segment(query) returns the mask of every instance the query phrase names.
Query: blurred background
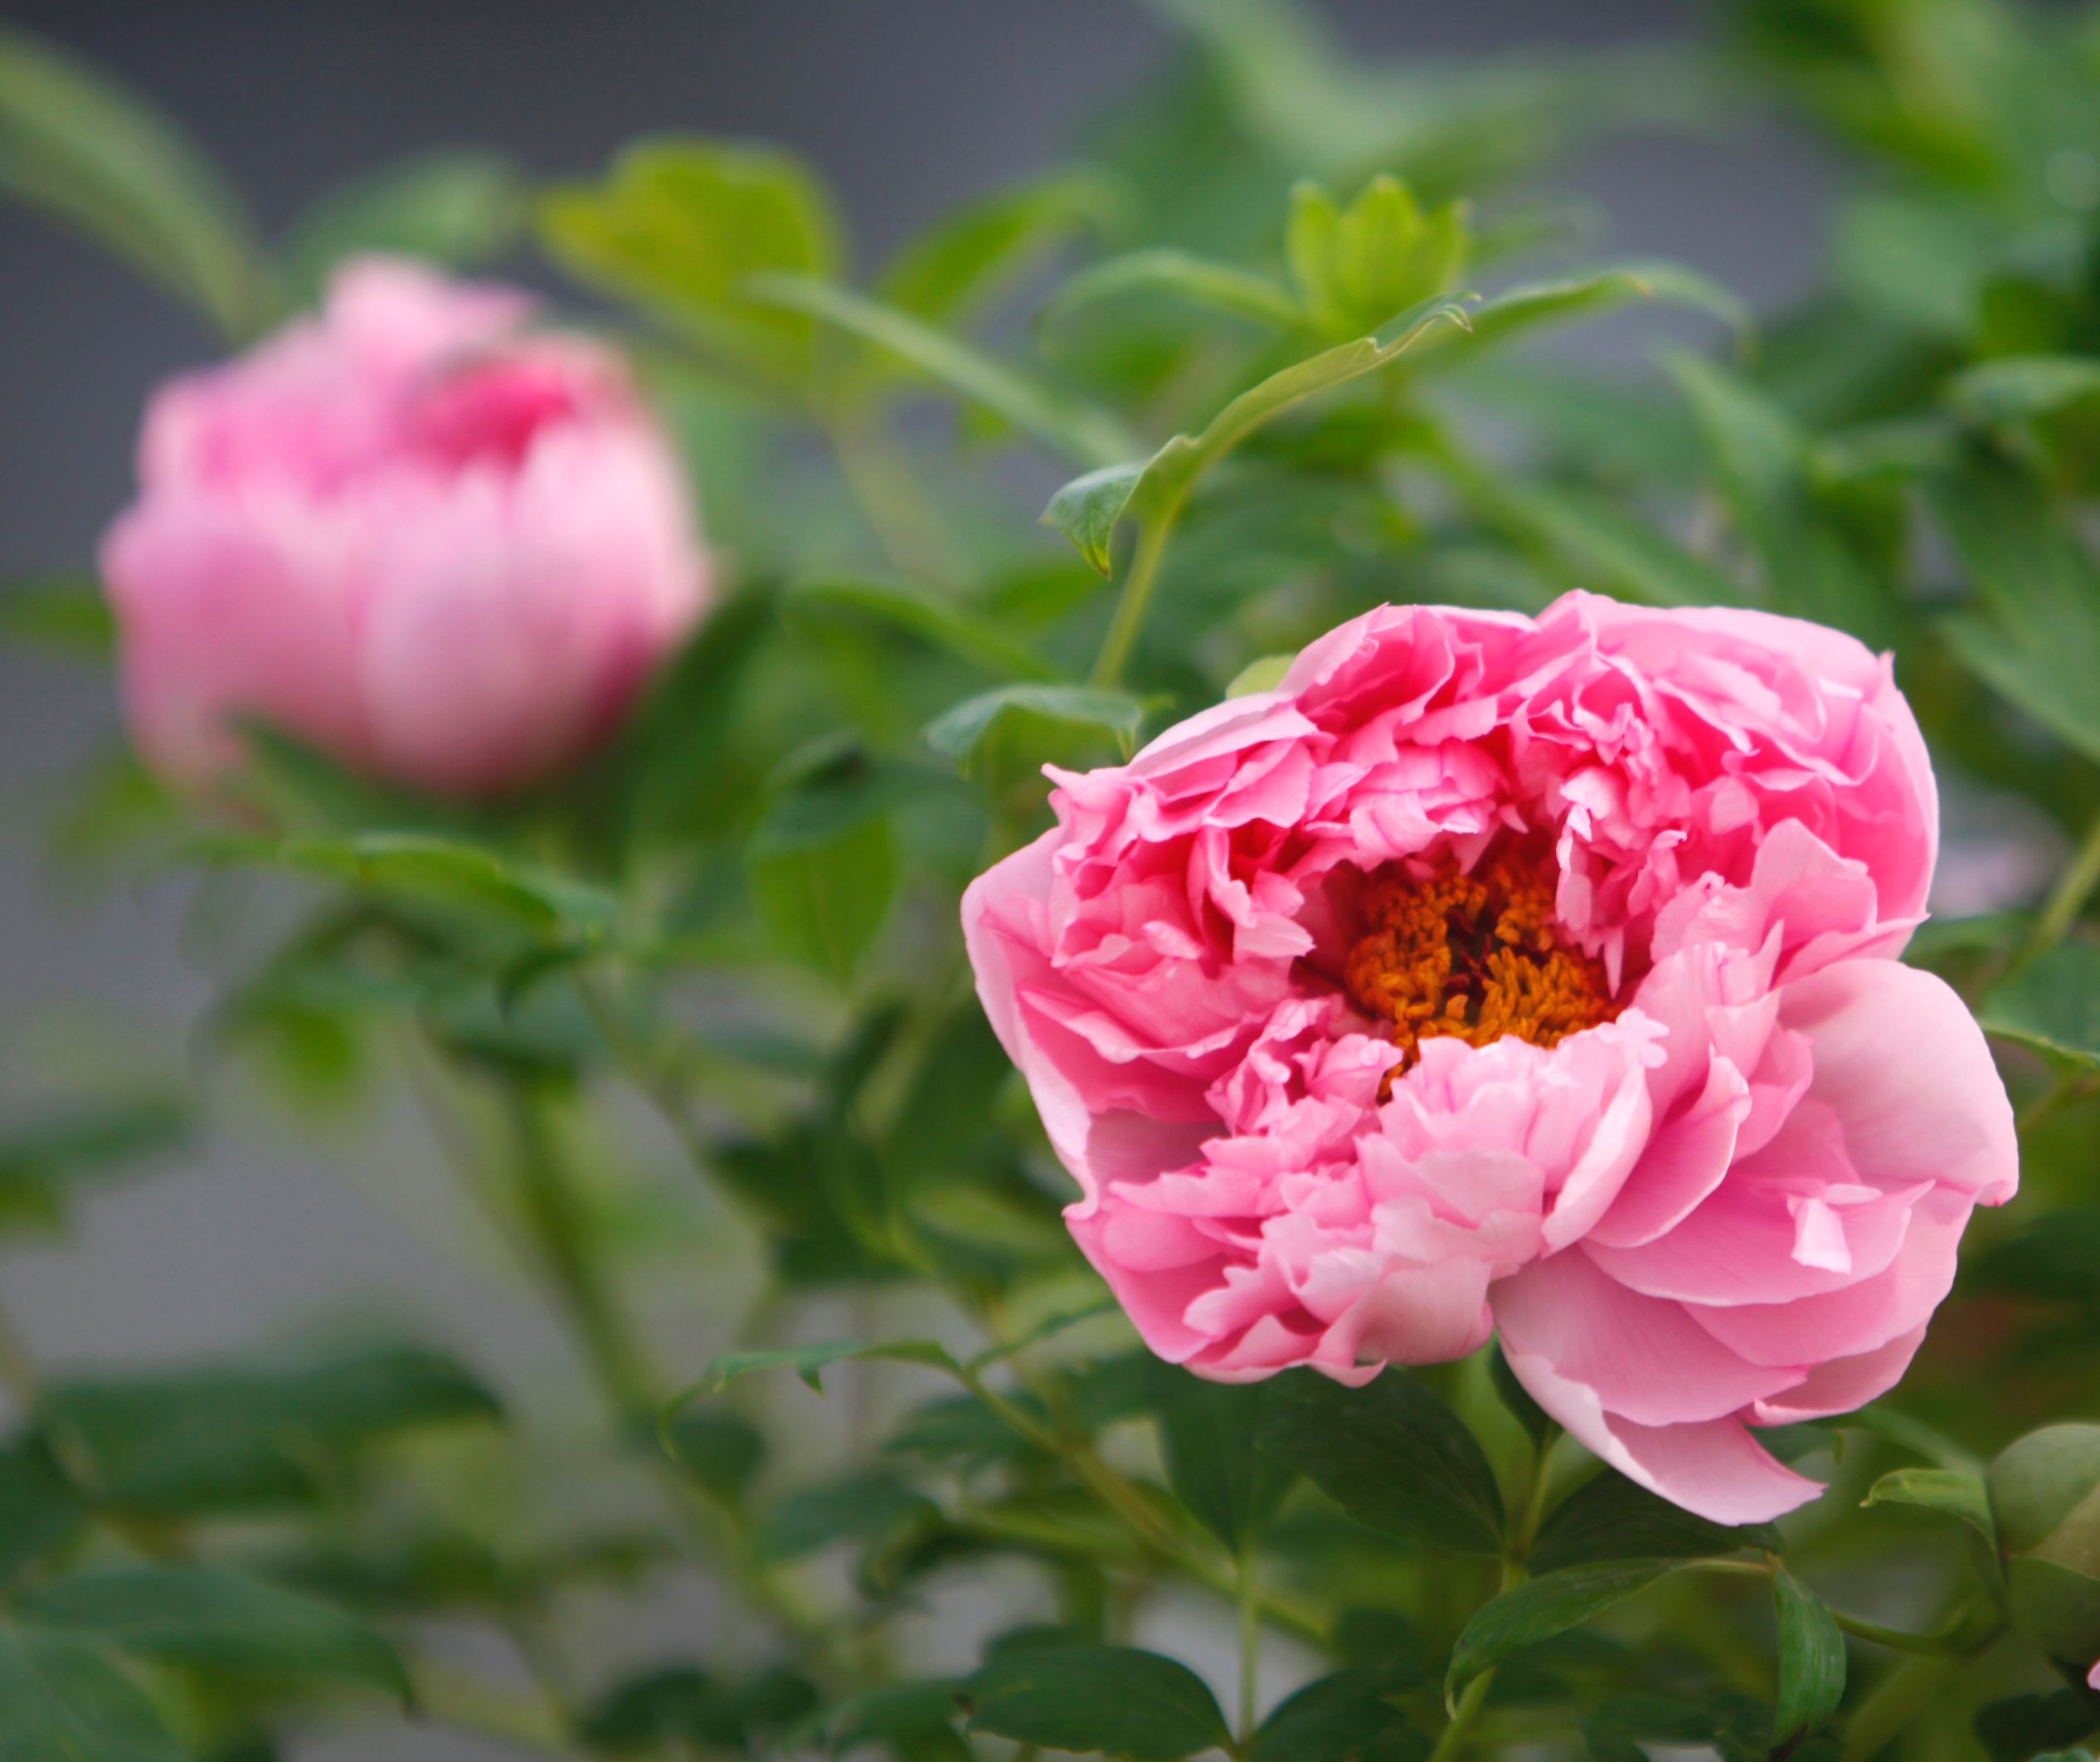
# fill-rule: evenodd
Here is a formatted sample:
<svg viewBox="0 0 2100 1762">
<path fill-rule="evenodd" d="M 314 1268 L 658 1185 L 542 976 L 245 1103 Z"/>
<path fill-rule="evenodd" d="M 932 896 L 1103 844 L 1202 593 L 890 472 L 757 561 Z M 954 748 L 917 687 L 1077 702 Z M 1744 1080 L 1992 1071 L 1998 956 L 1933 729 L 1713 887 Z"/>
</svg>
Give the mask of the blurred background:
<svg viewBox="0 0 2100 1762">
<path fill-rule="evenodd" d="M 220 158 L 270 226 L 362 168 L 420 149 L 482 143 L 547 174 L 592 173 L 625 139 L 670 127 L 778 139 L 809 156 L 834 182 L 870 259 L 943 209 L 1075 150 L 1109 104 L 1157 72 L 1173 46 L 1158 20 L 1132 0 L 978 5 L 975 0 L 785 0 L 783 4 L 455 0 L 447 4 L 35 3 L 7 15 L 138 85 Z M 391 1304 L 508 1369 L 559 1354 L 535 1305 L 506 1297 L 493 1254 L 489 1284 L 462 1290 L 455 1265 L 426 1246 L 479 1227 L 426 1173 L 426 1144 L 412 1119 L 338 1145 L 253 1123 L 267 1112 L 240 1112 L 190 1147 L 183 1180 L 149 1183 L 84 1209 L 72 1243 L 0 1254 L 0 1285 L 41 1362 L 56 1365 L 211 1351 L 345 1303 Z M 56 882 L 39 857 L 54 806 L 84 765 L 116 740 L 116 708 L 105 670 L 57 664 L 0 649 L 0 1092 L 121 1066 L 161 1074 L 211 996 L 185 883 L 119 880 L 105 893 Z M 206 327 L 119 266 L 16 207 L 0 207 L 0 579 L 82 564 L 132 488 L 131 453 L 141 400 L 156 381 L 214 353 Z M 1834 193 L 1832 166 L 1797 132 L 1736 119 L 1704 135 L 1607 142 L 1579 150 L 1555 184 L 1596 198 L 1598 255 L 1673 256 L 1772 309 L 1807 285 Z M 1333 30 L 1365 57 L 1387 62 L 1680 41 L 1711 22 L 1683 0 L 1475 0 L 1463 7 L 1412 0 L 1323 0 Z M 1624 358 L 1650 353 L 1668 319 L 1652 309 L 1550 346 Z"/>
</svg>

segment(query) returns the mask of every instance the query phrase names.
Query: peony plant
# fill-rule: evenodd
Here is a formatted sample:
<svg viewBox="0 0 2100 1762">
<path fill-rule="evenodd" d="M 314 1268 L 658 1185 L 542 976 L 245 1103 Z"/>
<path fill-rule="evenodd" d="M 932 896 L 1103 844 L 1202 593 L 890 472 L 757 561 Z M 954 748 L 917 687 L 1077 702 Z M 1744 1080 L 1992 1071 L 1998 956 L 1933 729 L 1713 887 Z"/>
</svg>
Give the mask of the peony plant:
<svg viewBox="0 0 2100 1762">
<path fill-rule="evenodd" d="M 129 737 L 80 782 L 51 859 L 78 888 L 126 868 L 187 897 L 218 1000 L 164 1080 L 0 1090 L 0 1235 L 64 1228 L 86 1182 L 175 1167 L 195 1130 L 265 1106 L 354 1178 L 450 1185 L 489 1229 L 435 1300 L 208 1360 L 90 1365 L 36 1313 L 0 1321 L 0 1760 L 228 1762 L 326 1755 L 1449 1762 L 1466 1755 L 2089 1759 L 2100 1730 L 2100 564 L 2093 552 L 2100 60 L 2079 18 L 1981 0 L 1740 0 L 1705 53 L 1641 51 L 1432 68 L 1368 66 L 1283 0 L 1154 4 L 1172 61 L 1061 166 L 984 196 L 868 264 L 820 173 L 788 150 L 693 134 L 647 139 L 549 186 L 480 152 L 406 160 L 327 193 L 274 241 L 173 121 L 55 46 L 0 28 L 0 185 L 105 247 L 209 325 L 197 367 L 142 396 L 138 484 L 91 575 L 6 587 L 9 636 L 109 662 Z M 1555 173 L 1594 131 L 1662 139 L 1728 105 L 1818 137 L 1855 174 L 1825 285 L 1796 309 L 1760 314 L 1674 263 L 1584 260 Z M 546 1307 L 544 1363 L 487 1363 L 446 1326 L 503 1278 Z M 1550 334 L 1611 314 L 1652 358 L 1608 373 L 1573 367 Z"/>
</svg>

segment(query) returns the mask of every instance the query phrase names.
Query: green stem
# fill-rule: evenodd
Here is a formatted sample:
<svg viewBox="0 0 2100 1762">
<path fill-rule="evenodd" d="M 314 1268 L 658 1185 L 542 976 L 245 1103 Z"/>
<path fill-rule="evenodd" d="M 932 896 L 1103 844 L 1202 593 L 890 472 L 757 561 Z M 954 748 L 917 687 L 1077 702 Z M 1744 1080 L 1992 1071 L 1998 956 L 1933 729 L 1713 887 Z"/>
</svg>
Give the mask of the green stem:
<svg viewBox="0 0 2100 1762">
<path fill-rule="evenodd" d="M 2070 865 L 2060 877 L 2014 963 L 2020 966 L 2052 948 L 2067 935 L 2076 922 L 2096 887 L 2100 887 L 2100 815 L 2096 815 Z"/>
<path fill-rule="evenodd" d="M 512 1086 L 504 1095 L 516 1152 L 518 1192 L 530 1237 L 542 1270 L 571 1322 L 622 1431 L 654 1420 L 661 1381 L 649 1367 L 645 1350 L 615 1301 L 591 1248 L 592 1229 L 575 1191 L 537 1098 Z"/>
<path fill-rule="evenodd" d="M 17 1417 L 26 1418 L 38 1404 L 41 1396 L 41 1380 L 31 1353 L 7 1310 L 0 1306 L 0 1389 L 8 1395 L 17 1409 Z"/>
<path fill-rule="evenodd" d="M 1908 1655 L 1893 1667 L 1846 1720 L 1843 1762 L 1868 1762 L 1918 1716 L 1957 1677 L 1989 1650 L 2004 1631 L 2004 1623 L 1991 1614 L 1983 1618 L 1988 1623 L 1978 1631 L 1976 1612 L 1964 1610 L 1948 1623 L 1949 1641 L 1945 1650 Z"/>
<path fill-rule="evenodd" d="M 1238 1631 L 1239 1716 L 1238 1740 L 1242 1751 L 1250 1755 L 1258 1723 L 1258 1677 L 1262 1630 L 1256 1547 L 1251 1540 L 1242 1542 L 1237 1560 Z"/>
<path fill-rule="evenodd" d="M 847 486 L 892 563 L 906 574 L 936 582 L 953 580 L 956 572 L 953 547 L 935 510 L 908 465 L 879 429 L 863 418 L 840 418 L 829 424 L 827 431 Z"/>
<path fill-rule="evenodd" d="M 1140 523 L 1138 538 L 1110 627 L 1091 674 L 1091 683 L 1099 687 L 1114 687 L 1120 682 L 1140 634 L 1157 580 L 1159 571 L 1184 501 L 1179 495 L 1155 510 Z"/>
<path fill-rule="evenodd" d="M 1475 1678 L 1462 1694 L 1432 1753 L 1429 1762 L 1452 1762 L 1461 1753 L 1490 1689 L 1495 1672 L 1490 1668 Z"/>
</svg>

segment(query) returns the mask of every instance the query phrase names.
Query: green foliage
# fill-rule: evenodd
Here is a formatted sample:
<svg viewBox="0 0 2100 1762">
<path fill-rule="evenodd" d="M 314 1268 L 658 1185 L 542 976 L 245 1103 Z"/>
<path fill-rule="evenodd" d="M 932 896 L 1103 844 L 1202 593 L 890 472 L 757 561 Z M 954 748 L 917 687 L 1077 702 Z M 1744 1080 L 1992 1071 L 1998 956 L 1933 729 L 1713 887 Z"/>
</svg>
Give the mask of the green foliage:
<svg viewBox="0 0 2100 1762">
<path fill-rule="evenodd" d="M 328 1719 L 418 1717 L 523 1750 L 580 1756 L 865 1755 L 928 1762 L 1041 1751 L 1260 1762 L 1404 1762 L 1552 1749 L 1618 1762 L 1689 1746 L 1737 1762 L 1938 1757 L 1970 1722 L 1992 1762 L 2091 1747 L 2100 1706 L 2081 1683 L 2100 1647 L 2091 1356 L 2100 1311 L 2099 573 L 2100 38 L 2088 19 L 1991 0 L 1742 0 L 1704 50 L 1376 66 L 1285 0 L 1153 0 L 1171 45 L 1158 73 L 1056 168 L 989 189 L 862 265 L 824 178 L 781 148 L 686 135 L 647 139 L 548 190 L 474 146 L 390 163 L 319 197 L 269 255 L 202 157 L 141 102 L 43 45 L 0 32 L 0 182 L 242 338 L 372 249 L 472 266 L 541 248 L 621 341 L 698 484 L 717 598 L 604 751 L 574 775 L 493 803 L 425 800 L 261 726 L 224 804 L 181 803 L 128 762 L 85 785 L 61 857 L 201 869 L 186 949 L 221 987 L 178 1085 L 9 1068 L 0 1129 L 0 1231 L 65 1226 L 101 1182 L 171 1161 L 261 1073 L 301 1111 L 380 1112 L 419 1228 L 474 1208 L 469 1283 L 503 1263 L 547 1325 L 519 1329 L 502 1393 L 441 1351 L 274 1351 L 52 1372 L 0 1326 L 0 1762 L 264 1762 Z M 1976 1222 L 1953 1295 L 1900 1389 L 1866 1414 L 1757 1433 L 1778 1453 L 1839 1455 L 1829 1494 L 1782 1525 L 1713 1523 L 1594 1462 L 1492 1355 L 1342 1384 L 1305 1371 L 1233 1385 L 1154 1360 L 1061 1224 L 1075 1192 L 968 981 L 960 891 L 1047 825 L 1052 769 L 1124 762 L 1151 728 L 1276 681 L 1323 630 L 1385 600 L 1535 610 L 1576 587 L 1661 606 L 1748 607 L 1836 624 L 1892 655 L 1942 779 L 1947 874 L 2023 878 L 1908 951 L 1958 985 L 2000 1050 L 2023 1137 L 2018 1206 Z M 1582 261 L 1555 163 L 1578 139 L 1763 105 L 1834 143 L 1849 187 L 1820 283 L 1796 309 L 1758 313 L 1682 265 Z M 100 664 L 116 635 L 98 585 L 77 570 L 9 584 L 0 633 L 27 650 Z M 1215 1627 L 1265 1691 L 1227 1711 L 1176 1652 Z M 1607 318 L 1652 363 L 1584 368 L 1539 345 Z M 646 1667 L 597 1674 L 636 1619 L 693 1606 Z M 525 1386 L 556 1331 L 567 1389 Z"/>
</svg>

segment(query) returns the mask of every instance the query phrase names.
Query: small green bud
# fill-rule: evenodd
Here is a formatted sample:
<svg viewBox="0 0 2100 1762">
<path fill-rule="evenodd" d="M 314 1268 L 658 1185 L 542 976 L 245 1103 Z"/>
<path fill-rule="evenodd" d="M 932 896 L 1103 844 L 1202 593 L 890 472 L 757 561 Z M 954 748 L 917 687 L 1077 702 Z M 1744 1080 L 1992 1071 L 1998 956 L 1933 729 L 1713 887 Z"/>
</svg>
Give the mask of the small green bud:
<svg viewBox="0 0 2100 1762">
<path fill-rule="evenodd" d="M 2005 1566 L 2010 1614 L 2015 1626 L 2041 1645 L 2052 1657 L 2083 1673 L 2100 1655 L 2100 1424 L 2063 1424 L 2044 1429 L 2014 1443 L 1991 1465 L 1988 1476 L 1990 1495 Z"/>
</svg>

